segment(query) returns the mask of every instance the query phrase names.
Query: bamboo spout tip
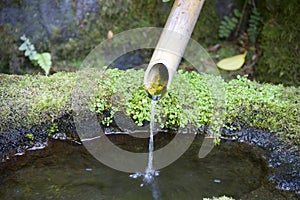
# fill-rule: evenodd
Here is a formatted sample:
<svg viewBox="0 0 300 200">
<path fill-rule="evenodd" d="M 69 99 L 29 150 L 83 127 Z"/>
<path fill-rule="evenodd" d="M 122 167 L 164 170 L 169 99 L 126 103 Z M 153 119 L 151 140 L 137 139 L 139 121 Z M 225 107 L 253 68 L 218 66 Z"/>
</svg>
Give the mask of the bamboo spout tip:
<svg viewBox="0 0 300 200">
<path fill-rule="evenodd" d="M 166 93 L 169 80 L 169 72 L 166 66 L 162 63 L 156 63 L 148 68 L 145 74 L 144 81 L 144 88 L 149 97 L 153 100 L 158 100 Z"/>
</svg>

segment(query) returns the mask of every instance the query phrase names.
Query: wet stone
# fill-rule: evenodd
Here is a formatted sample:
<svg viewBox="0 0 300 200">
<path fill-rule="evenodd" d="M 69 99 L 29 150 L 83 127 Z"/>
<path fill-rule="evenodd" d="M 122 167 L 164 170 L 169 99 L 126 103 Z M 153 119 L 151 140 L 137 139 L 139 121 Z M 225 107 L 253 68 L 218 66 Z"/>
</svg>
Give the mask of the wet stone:
<svg viewBox="0 0 300 200">
<path fill-rule="evenodd" d="M 277 138 L 275 134 L 270 132 L 257 129 L 250 127 L 244 128 L 241 132 L 242 134 L 239 138 L 238 142 L 244 142 L 259 146 L 265 150 L 269 155 L 267 157 L 268 163 L 268 167 L 270 167 L 272 172 L 269 176 L 269 180 L 275 184 L 278 189 L 282 190 L 291 191 L 295 191 L 295 193 L 299 193 L 300 187 L 300 163 L 299 152 L 296 150 L 291 150 L 291 146 L 285 145 Z"/>
</svg>

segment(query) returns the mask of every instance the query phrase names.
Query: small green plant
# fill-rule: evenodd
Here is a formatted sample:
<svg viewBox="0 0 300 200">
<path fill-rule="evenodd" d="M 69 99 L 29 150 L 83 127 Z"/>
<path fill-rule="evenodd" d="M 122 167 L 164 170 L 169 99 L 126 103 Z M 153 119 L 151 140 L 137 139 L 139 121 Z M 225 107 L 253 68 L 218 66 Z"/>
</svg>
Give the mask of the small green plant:
<svg viewBox="0 0 300 200">
<path fill-rule="evenodd" d="M 36 51 L 34 46 L 30 41 L 25 35 L 24 35 L 19 38 L 24 42 L 20 45 L 19 50 L 21 51 L 25 51 L 24 55 L 28 57 L 31 62 L 35 65 L 37 65 L 38 64 L 44 71 L 47 76 L 49 74 L 52 63 L 51 60 L 51 54 L 47 52 L 39 53 Z"/>
<path fill-rule="evenodd" d="M 108 70 L 108 75 L 107 77 L 103 76 L 102 78 L 98 80 L 99 89 L 96 92 L 95 96 L 97 96 L 97 98 L 91 98 L 92 102 L 92 105 L 90 106 L 90 110 L 95 112 L 100 115 L 102 124 L 107 126 L 112 123 L 113 120 L 114 110 L 115 109 L 112 104 L 112 96 L 116 91 L 116 82 L 118 78 L 122 75 L 122 71 L 121 73 L 117 73 L 116 69 L 114 70 Z"/>
<path fill-rule="evenodd" d="M 34 135 L 32 133 L 28 133 L 24 136 L 27 138 L 31 141 L 35 140 L 34 139 Z"/>
<path fill-rule="evenodd" d="M 220 136 L 216 137 L 215 136 L 213 141 L 215 145 L 220 145 L 221 141 Z"/>
<path fill-rule="evenodd" d="M 282 97 L 283 86 L 261 85 L 255 82 L 252 82 L 245 77 L 240 77 L 227 83 L 223 81 L 226 96 L 226 100 L 217 98 L 210 92 L 218 90 L 212 89 L 211 81 L 215 82 L 218 77 L 179 70 L 174 78 L 171 86 L 165 96 L 157 102 L 156 111 L 156 122 L 163 128 L 171 128 L 184 127 L 191 124 L 197 127 L 205 125 L 209 126 L 209 136 L 214 138 L 217 145 L 219 143 L 220 127 L 225 127 L 233 130 L 241 128 L 240 122 L 245 125 L 252 126 L 263 129 L 268 129 L 276 131 L 289 130 L 290 134 L 283 137 L 294 138 L 299 142 L 299 135 L 296 133 L 299 126 L 294 122 L 299 111 L 297 104 L 298 101 L 297 94 L 294 100 Z M 115 112 L 120 111 L 128 115 L 140 126 L 151 119 L 149 115 L 150 111 L 151 99 L 147 97 L 143 87 L 143 82 L 144 70 L 129 70 L 123 71 L 115 69 L 108 69 L 99 77 L 97 88 L 91 102 L 90 109 L 98 114 L 101 118 L 102 124 L 107 125 L 111 124 Z M 286 110 L 294 110 L 293 114 L 287 114 Z M 224 115 L 225 121 L 220 120 Z M 226 110 L 226 113 L 222 113 L 221 110 Z M 216 110 L 216 106 L 221 109 Z"/>
<path fill-rule="evenodd" d="M 235 9 L 233 11 L 233 17 L 225 16 L 221 22 L 220 27 L 219 25 L 218 36 L 221 38 L 228 38 L 234 30 L 235 30 L 241 16 L 241 14 L 239 10 Z"/>
<path fill-rule="evenodd" d="M 90 107 L 90 110 L 96 112 L 100 117 L 101 123 L 104 125 L 108 125 L 112 123 L 114 112 L 120 111 L 120 107 L 117 105 L 123 105 L 122 111 L 131 117 L 135 121 L 137 125 L 142 126 L 145 122 L 150 120 L 150 106 L 151 99 L 147 97 L 143 87 L 143 80 L 144 70 L 130 70 L 122 71 L 115 69 L 107 69 L 100 79 L 98 81 L 98 87 L 92 100 Z M 156 121 L 160 124 L 161 128 L 169 128 L 184 127 L 189 124 L 193 124 L 197 126 L 203 125 L 209 123 L 212 107 L 209 91 L 204 79 L 200 77 L 194 72 L 191 73 L 179 71 L 179 75 L 174 80 L 172 87 L 164 97 L 157 104 L 156 114 L 157 116 Z M 197 94 L 195 98 L 187 98 L 183 94 L 187 91 L 193 92 L 189 95 L 193 96 Z M 215 135 L 215 130 L 212 130 L 212 135 Z M 122 102 L 116 102 L 119 98 Z"/>
<path fill-rule="evenodd" d="M 48 129 L 47 132 L 49 137 L 50 136 L 53 134 L 58 132 L 59 131 L 57 123 L 53 123 Z"/>
</svg>

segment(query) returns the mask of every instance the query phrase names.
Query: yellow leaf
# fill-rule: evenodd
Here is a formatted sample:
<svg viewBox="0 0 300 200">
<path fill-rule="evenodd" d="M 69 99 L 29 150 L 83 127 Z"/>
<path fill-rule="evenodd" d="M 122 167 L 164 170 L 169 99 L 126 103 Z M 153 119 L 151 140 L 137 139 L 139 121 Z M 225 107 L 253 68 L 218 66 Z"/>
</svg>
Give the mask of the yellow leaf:
<svg viewBox="0 0 300 200">
<path fill-rule="evenodd" d="M 247 54 L 247 51 L 246 51 L 242 54 L 231 57 L 220 60 L 217 64 L 218 67 L 224 70 L 231 71 L 239 69 L 242 67 L 245 61 L 245 58 Z"/>
</svg>

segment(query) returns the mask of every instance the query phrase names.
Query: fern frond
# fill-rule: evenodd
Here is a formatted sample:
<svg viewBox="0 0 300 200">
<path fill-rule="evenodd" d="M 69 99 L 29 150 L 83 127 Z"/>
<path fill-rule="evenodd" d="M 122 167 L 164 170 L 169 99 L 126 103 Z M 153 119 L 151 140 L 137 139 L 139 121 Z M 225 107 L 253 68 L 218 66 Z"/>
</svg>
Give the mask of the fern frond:
<svg viewBox="0 0 300 200">
<path fill-rule="evenodd" d="M 241 14 L 239 10 L 235 9 L 233 11 L 233 15 L 232 17 L 226 16 L 223 19 L 220 24 L 218 32 L 218 36 L 221 38 L 228 38 L 234 30 L 235 30 L 238 23 L 239 19 L 241 16 Z"/>
<path fill-rule="evenodd" d="M 261 26 L 261 16 L 257 8 L 253 8 L 251 13 L 250 18 L 248 21 L 248 27 L 247 31 L 249 39 L 253 44 L 255 44 L 258 36 L 260 32 Z"/>
</svg>

